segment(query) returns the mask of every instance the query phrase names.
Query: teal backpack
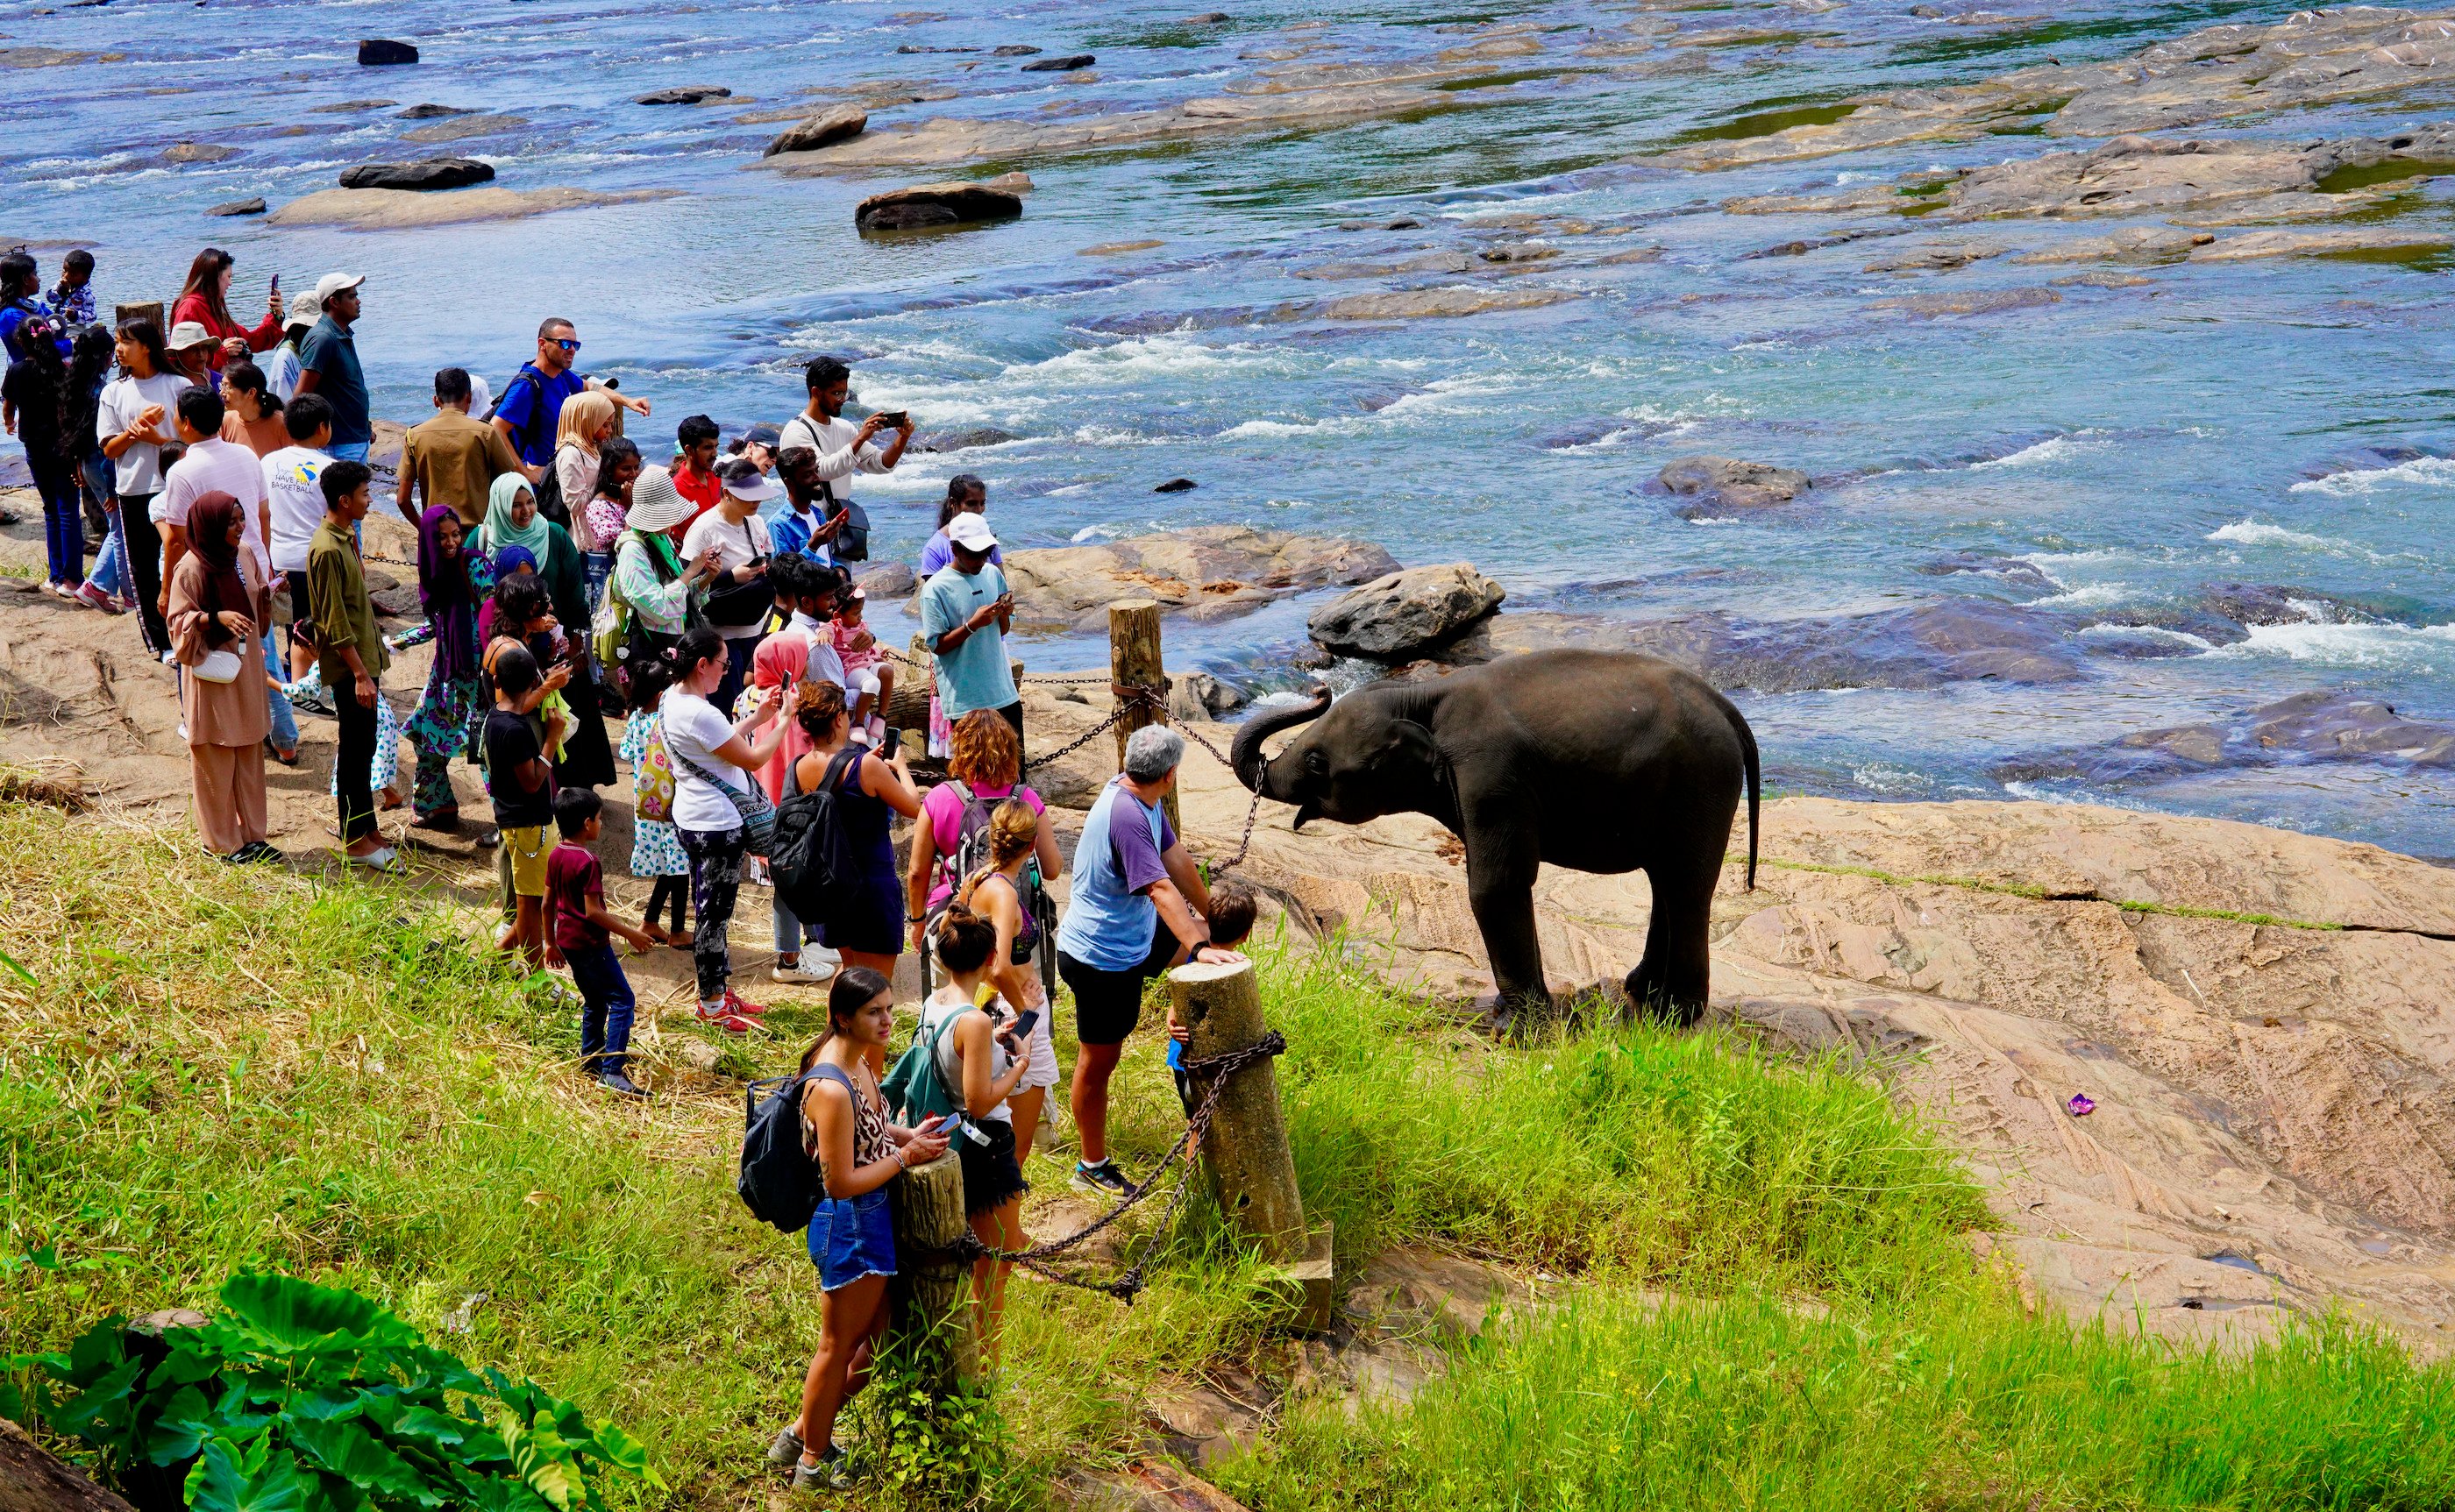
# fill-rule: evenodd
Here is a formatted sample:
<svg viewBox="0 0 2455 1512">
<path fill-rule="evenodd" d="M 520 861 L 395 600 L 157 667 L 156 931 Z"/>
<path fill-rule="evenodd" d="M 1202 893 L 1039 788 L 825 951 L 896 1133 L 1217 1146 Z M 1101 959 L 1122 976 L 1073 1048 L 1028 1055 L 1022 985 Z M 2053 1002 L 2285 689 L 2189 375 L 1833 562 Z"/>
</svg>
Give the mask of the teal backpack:
<svg viewBox="0 0 2455 1512">
<path fill-rule="evenodd" d="M 936 1053 L 939 1041 L 950 1027 L 976 1009 L 966 1009 L 964 1013 L 949 1016 L 925 1038 L 917 1025 L 913 1042 L 890 1069 L 880 1089 L 901 1123 L 913 1128 L 925 1119 L 954 1117 L 963 1111 L 962 1101 L 944 1082 Z"/>
</svg>

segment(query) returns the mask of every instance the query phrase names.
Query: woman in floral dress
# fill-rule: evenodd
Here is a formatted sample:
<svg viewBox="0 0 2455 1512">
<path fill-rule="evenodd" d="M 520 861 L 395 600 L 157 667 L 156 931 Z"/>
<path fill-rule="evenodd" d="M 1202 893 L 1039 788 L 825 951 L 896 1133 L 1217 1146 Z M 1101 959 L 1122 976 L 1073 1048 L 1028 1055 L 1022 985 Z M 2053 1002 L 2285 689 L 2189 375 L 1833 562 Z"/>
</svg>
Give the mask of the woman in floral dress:
<svg viewBox="0 0 2455 1512">
<path fill-rule="evenodd" d="M 412 797 L 416 826 L 449 832 L 458 828 L 458 808 L 450 778 L 449 762 L 468 750 L 472 725 L 484 714 L 475 606 L 493 588 L 494 571 L 484 556 L 464 550 L 463 526 L 450 505 L 429 507 L 420 519 L 418 570 L 421 603 L 433 631 L 434 661 L 421 701 L 405 727 L 416 756 Z"/>
</svg>

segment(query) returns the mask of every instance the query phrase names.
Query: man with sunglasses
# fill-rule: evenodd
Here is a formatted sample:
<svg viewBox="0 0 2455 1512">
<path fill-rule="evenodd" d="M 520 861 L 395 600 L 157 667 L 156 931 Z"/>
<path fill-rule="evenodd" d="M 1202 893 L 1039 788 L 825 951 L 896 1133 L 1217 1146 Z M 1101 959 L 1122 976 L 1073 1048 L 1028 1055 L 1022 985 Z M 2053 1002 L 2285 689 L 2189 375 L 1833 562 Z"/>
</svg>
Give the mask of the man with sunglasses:
<svg viewBox="0 0 2455 1512">
<path fill-rule="evenodd" d="M 573 366 L 581 348 L 571 321 L 558 317 L 548 319 L 539 326 L 536 360 L 523 365 L 496 405 L 492 423 L 529 469 L 540 469 L 551 464 L 556 451 L 558 420 L 564 403 L 572 395 L 589 390 L 602 391 L 619 407 L 644 418 L 650 413 L 649 401 L 623 396 L 611 383 L 577 373 Z"/>
</svg>

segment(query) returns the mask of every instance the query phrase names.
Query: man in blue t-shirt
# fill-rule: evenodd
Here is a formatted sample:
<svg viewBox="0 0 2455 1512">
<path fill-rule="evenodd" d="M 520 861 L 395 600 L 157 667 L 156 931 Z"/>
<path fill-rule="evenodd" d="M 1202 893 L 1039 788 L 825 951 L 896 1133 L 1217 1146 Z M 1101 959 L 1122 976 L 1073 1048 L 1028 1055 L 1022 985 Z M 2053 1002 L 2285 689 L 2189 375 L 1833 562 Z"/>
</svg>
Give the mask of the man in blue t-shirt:
<svg viewBox="0 0 2455 1512">
<path fill-rule="evenodd" d="M 332 437 L 325 450 L 335 460 L 365 462 L 373 437 L 370 402 L 352 331 L 362 311 L 360 289 L 364 276 L 335 272 L 320 278 L 314 294 L 323 315 L 300 345 L 298 394 L 314 393 L 324 399 L 332 411 Z"/>
<path fill-rule="evenodd" d="M 1138 729 L 1127 738 L 1122 774 L 1110 781 L 1085 817 L 1074 858 L 1067 910 L 1057 931 L 1060 976 L 1074 996 L 1080 1051 L 1070 1100 L 1082 1152 L 1075 1183 L 1106 1196 L 1123 1193 L 1130 1184 L 1106 1154 L 1107 1087 L 1126 1038 L 1137 1028 L 1144 983 L 1187 959 L 1233 961 L 1233 954 L 1209 948 L 1207 920 L 1208 896 L 1202 877 L 1167 818 L 1162 803 L 1174 785 L 1185 748 L 1183 736 L 1162 725 Z"/>
<path fill-rule="evenodd" d="M 532 363 L 524 364 L 497 400 L 492 421 L 526 466 L 540 470 L 554 460 L 560 410 L 571 396 L 591 389 L 602 391 L 618 406 L 644 418 L 650 413 L 649 402 L 623 395 L 611 384 L 577 373 L 572 367 L 582 345 L 570 320 L 553 316 L 538 328 L 537 357 Z"/>
<path fill-rule="evenodd" d="M 998 542 L 980 514 L 959 514 L 948 528 L 953 562 L 931 577 L 920 591 L 920 609 L 925 644 L 935 654 L 938 697 L 949 724 L 976 709 L 995 710 L 1014 727 L 1020 739 L 1023 732 L 1023 707 L 1003 645 L 1003 635 L 1010 627 L 1014 600 L 1002 569 L 988 560 Z"/>
</svg>

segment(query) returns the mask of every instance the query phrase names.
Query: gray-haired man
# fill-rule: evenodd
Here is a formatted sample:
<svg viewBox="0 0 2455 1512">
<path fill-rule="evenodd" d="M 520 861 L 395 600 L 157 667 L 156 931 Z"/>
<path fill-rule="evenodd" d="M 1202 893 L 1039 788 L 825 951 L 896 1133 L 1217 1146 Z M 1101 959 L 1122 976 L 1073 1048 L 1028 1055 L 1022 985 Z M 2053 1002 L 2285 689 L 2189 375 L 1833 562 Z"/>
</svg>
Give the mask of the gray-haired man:
<svg viewBox="0 0 2455 1512">
<path fill-rule="evenodd" d="M 1137 1026 L 1145 982 L 1188 958 L 1234 960 L 1233 954 L 1207 948 L 1207 892 L 1193 862 L 1167 819 L 1162 801 L 1174 788 L 1186 743 L 1174 731 L 1154 724 L 1134 732 L 1126 744 L 1125 771 L 1111 780 L 1088 812 L 1075 856 L 1068 906 L 1058 931 L 1060 975 L 1074 996 L 1080 1054 L 1070 1101 L 1082 1148 L 1074 1181 L 1103 1194 L 1122 1193 L 1130 1185 L 1106 1156 L 1107 1086 L 1125 1041 Z"/>
</svg>

